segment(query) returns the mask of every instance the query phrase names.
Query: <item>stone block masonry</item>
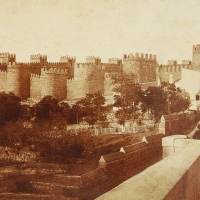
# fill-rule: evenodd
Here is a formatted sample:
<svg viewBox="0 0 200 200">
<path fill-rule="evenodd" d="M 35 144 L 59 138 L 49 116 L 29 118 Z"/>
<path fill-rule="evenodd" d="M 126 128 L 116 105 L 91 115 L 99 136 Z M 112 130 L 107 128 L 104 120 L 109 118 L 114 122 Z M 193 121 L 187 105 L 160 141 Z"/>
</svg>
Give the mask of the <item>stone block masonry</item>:
<svg viewBox="0 0 200 200">
<path fill-rule="evenodd" d="M 108 63 L 102 63 L 101 58 L 92 56 L 86 57 L 85 63 L 76 63 L 76 57 L 62 56 L 59 62 L 47 62 L 47 55 L 36 54 L 30 56 L 30 63 L 22 63 L 16 62 L 16 54 L 0 53 L 0 91 L 12 92 L 23 100 L 25 100 L 30 97 L 37 100 L 42 98 L 47 95 L 49 95 L 59 100 L 63 100 L 66 99 L 70 101 L 77 100 L 85 97 L 86 94 L 91 93 L 99 92 L 103 95 L 112 103 L 113 93 L 111 85 L 111 79 L 106 77 L 111 77 L 115 74 L 120 74 L 124 69 L 124 72 L 129 72 L 127 66 L 129 62 L 126 58 L 122 64 L 122 60 L 117 58 L 110 58 Z M 136 72 L 141 76 L 137 81 L 147 83 L 152 81 L 156 82 L 156 56 L 145 56 L 142 55 L 133 61 L 136 62 L 138 66 Z M 131 55 L 129 60 L 132 59 Z"/>
</svg>

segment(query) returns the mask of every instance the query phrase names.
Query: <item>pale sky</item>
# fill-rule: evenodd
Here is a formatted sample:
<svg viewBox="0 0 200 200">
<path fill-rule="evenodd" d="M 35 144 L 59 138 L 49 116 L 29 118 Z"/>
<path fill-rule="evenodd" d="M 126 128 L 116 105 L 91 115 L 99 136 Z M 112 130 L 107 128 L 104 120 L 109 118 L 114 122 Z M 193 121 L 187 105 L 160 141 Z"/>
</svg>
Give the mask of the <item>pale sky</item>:
<svg viewBox="0 0 200 200">
<path fill-rule="evenodd" d="M 166 64 L 168 59 L 176 59 L 180 62 L 183 60 L 192 58 L 192 46 L 196 44 L 200 43 L 200 0 L 64 0 L 0 0 L 0 52 L 5 52 L 16 53 L 17 57 L 17 61 L 29 61 L 30 54 L 37 54 L 39 53 L 48 55 L 48 61 L 53 61 L 58 62 L 60 57 L 65 55 L 76 56 L 78 62 L 84 62 L 86 56 L 92 55 L 101 57 L 103 62 L 107 62 L 110 57 L 115 57 L 122 58 L 124 53 L 141 53 L 156 54 L 160 64 Z"/>
</svg>

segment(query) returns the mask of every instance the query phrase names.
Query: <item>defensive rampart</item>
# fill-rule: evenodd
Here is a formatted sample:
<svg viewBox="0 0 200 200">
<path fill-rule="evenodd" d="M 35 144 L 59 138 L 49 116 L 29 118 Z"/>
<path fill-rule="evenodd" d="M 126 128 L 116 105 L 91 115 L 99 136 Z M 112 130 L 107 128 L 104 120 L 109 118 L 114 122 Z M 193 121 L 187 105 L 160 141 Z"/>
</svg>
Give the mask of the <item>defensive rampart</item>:
<svg viewBox="0 0 200 200">
<path fill-rule="evenodd" d="M 6 87 L 7 77 L 7 72 L 5 71 L 0 71 L 0 91 L 6 91 Z"/>
<path fill-rule="evenodd" d="M 166 82 L 170 80 L 171 82 L 175 82 L 181 79 L 182 65 L 176 64 L 178 65 L 174 65 L 173 62 L 175 61 L 168 61 L 173 65 L 163 65 L 159 66 L 159 73 L 158 75 L 161 81 L 162 82 Z"/>
<path fill-rule="evenodd" d="M 41 76 L 34 74 L 31 75 L 31 83 L 30 90 L 31 98 L 38 98 L 40 99 L 48 95 L 49 95 L 56 99 L 61 100 L 65 99 L 67 95 L 67 71 L 66 69 L 54 68 L 49 68 L 51 69 L 46 68 L 42 68 L 41 71 Z"/>
</svg>

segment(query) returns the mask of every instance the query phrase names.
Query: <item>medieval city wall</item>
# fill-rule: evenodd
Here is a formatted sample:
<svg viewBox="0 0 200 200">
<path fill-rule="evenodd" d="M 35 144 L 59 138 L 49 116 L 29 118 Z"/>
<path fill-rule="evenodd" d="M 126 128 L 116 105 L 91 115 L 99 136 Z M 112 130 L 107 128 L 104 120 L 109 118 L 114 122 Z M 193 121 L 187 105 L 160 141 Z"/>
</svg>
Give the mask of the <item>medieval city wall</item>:
<svg viewBox="0 0 200 200">
<path fill-rule="evenodd" d="M 45 96 L 49 95 L 56 99 L 61 100 L 66 99 L 67 95 L 67 70 L 55 68 L 47 69 L 43 68 L 41 74 L 42 83 L 41 92 L 41 98 L 45 97 Z"/>
<path fill-rule="evenodd" d="M 27 100 L 30 96 L 30 66 L 28 65 L 24 65 L 26 66 L 22 66 L 20 70 L 20 97 L 25 100 L 26 98 Z"/>
<path fill-rule="evenodd" d="M 152 54 L 143 54 L 142 52 L 140 56 L 139 53 L 136 53 L 135 56 L 131 53 L 128 55 L 125 54 L 123 60 L 123 68 L 124 72 L 129 73 L 134 73 L 136 76 L 136 82 L 143 83 L 156 81 L 156 68 L 158 67 L 157 64 L 156 55 L 153 56 Z"/>
<path fill-rule="evenodd" d="M 102 67 L 91 63 L 78 63 L 74 68 L 74 76 L 72 79 L 68 80 L 67 99 L 69 100 L 78 99 L 84 98 L 86 94 L 90 93 L 101 92 L 103 95 L 104 91 L 104 71 Z"/>
<path fill-rule="evenodd" d="M 20 97 L 21 97 L 20 94 L 20 85 L 21 87 L 20 82 L 21 84 L 20 75 L 20 67 L 14 63 L 12 65 L 10 62 L 7 68 L 7 75 L 6 90 L 7 92 L 11 92 Z"/>
<path fill-rule="evenodd" d="M 42 82 L 40 78 L 40 75 L 35 74 L 31 74 L 30 81 L 30 97 L 33 99 L 40 99 L 41 97 L 41 88 L 42 84 L 41 84 Z"/>
<path fill-rule="evenodd" d="M 6 52 L 2 52 L 1 54 L 0 52 L 0 63 L 2 64 L 6 64 L 10 62 L 16 62 L 16 55 L 15 54 L 11 54 Z"/>
<path fill-rule="evenodd" d="M 182 67 L 182 65 L 175 65 L 177 66 L 171 65 L 163 65 L 159 67 L 159 75 L 161 82 L 165 82 L 169 81 L 170 77 L 171 74 L 173 80 L 170 81 L 174 82 L 181 79 Z"/>
<path fill-rule="evenodd" d="M 0 91 L 6 91 L 6 87 L 7 77 L 7 72 L 5 71 L 0 71 Z"/>
<path fill-rule="evenodd" d="M 17 63 L 13 62 L 14 63 L 9 63 L 7 67 L 7 72 L 6 91 L 8 92 L 12 92 L 23 100 L 28 98 L 29 96 L 30 98 L 30 66 L 24 63 L 25 64 L 19 63 L 21 64 Z"/>
<path fill-rule="evenodd" d="M 193 52 L 192 59 L 193 69 L 199 71 L 200 71 L 200 44 L 196 44 L 198 45 L 194 45 L 193 48 Z"/>
<path fill-rule="evenodd" d="M 36 74 L 31 74 L 30 94 L 30 97 L 34 99 L 40 99 L 48 95 L 49 95 L 56 99 L 61 100 L 66 99 L 67 93 L 67 70 L 56 68 L 52 68 L 48 69 L 46 68 L 42 68 L 41 72 L 41 76 Z"/>
<path fill-rule="evenodd" d="M 106 103 L 111 104 L 113 103 L 113 90 L 112 92 L 114 85 L 113 87 L 111 75 L 110 73 L 105 73 L 104 78 L 104 95 L 107 101 Z"/>
</svg>

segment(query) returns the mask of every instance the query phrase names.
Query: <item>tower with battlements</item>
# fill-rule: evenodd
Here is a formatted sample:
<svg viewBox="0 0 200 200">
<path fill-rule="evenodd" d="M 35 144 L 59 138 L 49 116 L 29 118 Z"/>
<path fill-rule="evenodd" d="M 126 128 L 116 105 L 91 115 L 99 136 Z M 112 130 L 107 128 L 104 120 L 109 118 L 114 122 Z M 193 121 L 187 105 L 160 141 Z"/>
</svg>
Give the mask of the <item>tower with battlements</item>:
<svg viewBox="0 0 200 200">
<path fill-rule="evenodd" d="M 133 53 L 131 53 L 128 55 L 124 54 L 123 59 L 123 71 L 127 73 L 132 73 L 136 75 L 135 81 L 139 83 L 145 84 L 148 83 L 155 83 L 156 86 L 157 82 L 156 70 L 158 66 L 157 62 L 156 55 L 153 56 L 152 54 L 143 54 L 142 52 L 140 56 L 139 53 L 136 53 L 134 57 Z"/>
<path fill-rule="evenodd" d="M 30 97 L 39 100 L 45 96 L 49 95 L 59 100 L 63 100 L 65 99 L 74 101 L 85 97 L 86 94 L 91 93 L 99 92 L 103 95 L 112 103 L 113 94 L 112 77 L 117 76 L 124 71 L 127 73 L 132 72 L 137 75 L 137 81 L 144 84 L 149 83 L 156 83 L 156 69 L 157 65 L 156 56 L 145 54 L 141 54 L 140 57 L 138 53 L 133 56 L 132 52 L 128 55 L 124 55 L 123 61 L 117 58 L 109 58 L 108 63 L 103 63 L 99 57 L 91 56 L 86 57 L 85 63 L 76 63 L 76 58 L 68 56 L 61 56 L 59 62 L 48 62 L 46 55 L 37 54 L 30 56 L 30 63 L 22 63 L 16 62 L 16 58 L 15 54 L 3 53 L 0 56 L 0 75 L 0 91 L 12 92 L 24 100 Z"/>
<path fill-rule="evenodd" d="M 192 54 L 193 52 L 192 57 L 192 66 L 194 70 L 200 71 L 200 44 L 196 44 L 198 45 L 194 45 L 193 47 L 193 51 Z"/>
<path fill-rule="evenodd" d="M 72 100 L 77 99 L 84 98 L 86 94 L 91 93 L 100 92 L 102 95 L 104 92 L 104 70 L 101 64 L 91 59 L 89 63 L 89 59 L 86 59 L 87 63 L 76 63 L 75 67 L 74 68 L 74 76 L 70 79 L 68 79 L 67 99 Z"/>
<path fill-rule="evenodd" d="M 30 65 L 26 64 L 18 63 L 13 62 L 13 63 L 10 62 L 7 67 L 7 73 L 6 86 L 6 90 L 7 92 L 11 92 L 18 96 L 22 99 L 26 99 L 30 97 Z"/>
<path fill-rule="evenodd" d="M 16 62 L 16 55 L 15 54 L 5 53 L 0 53 L 0 64 L 8 64 L 9 62 L 14 63 L 12 62 Z"/>
</svg>

